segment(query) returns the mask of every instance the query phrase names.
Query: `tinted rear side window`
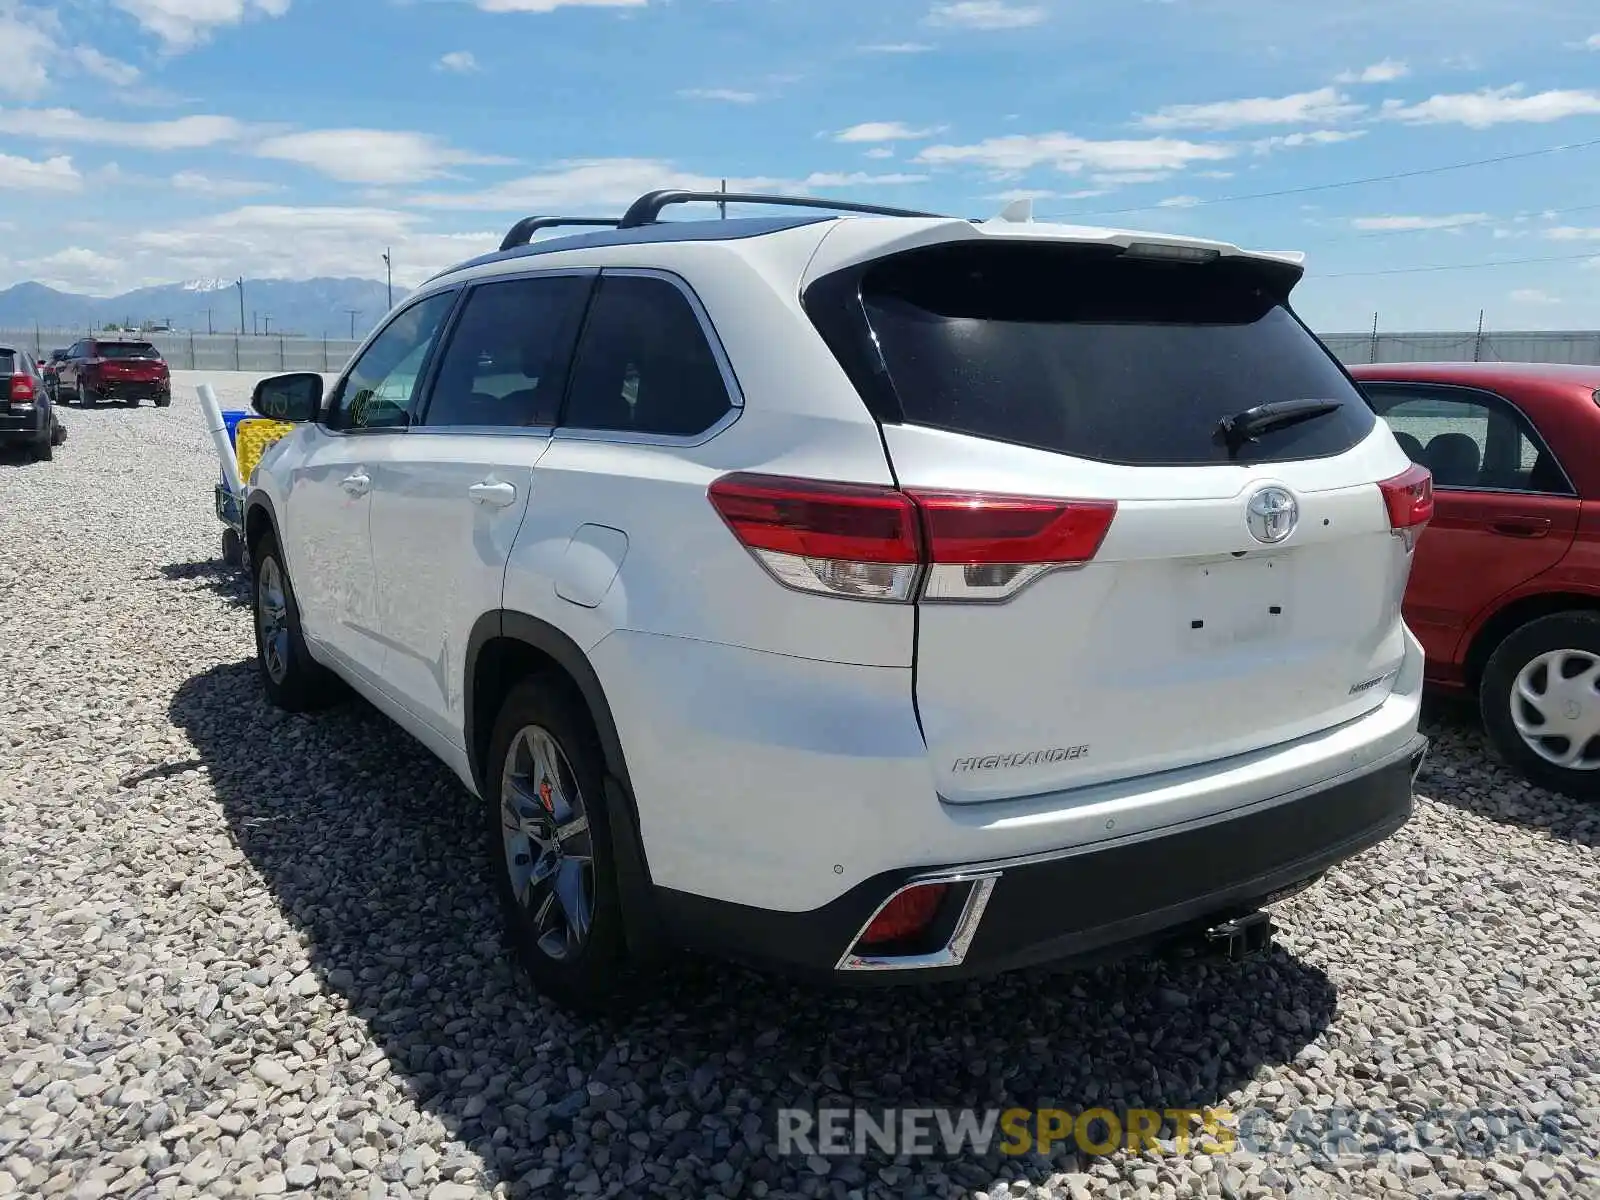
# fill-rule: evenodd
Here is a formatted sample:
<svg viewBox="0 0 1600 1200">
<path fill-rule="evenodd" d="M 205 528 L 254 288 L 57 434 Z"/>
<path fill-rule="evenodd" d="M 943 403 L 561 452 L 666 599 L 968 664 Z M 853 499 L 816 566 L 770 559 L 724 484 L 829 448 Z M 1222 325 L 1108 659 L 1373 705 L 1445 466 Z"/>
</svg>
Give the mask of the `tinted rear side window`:
<svg viewBox="0 0 1600 1200">
<path fill-rule="evenodd" d="M 563 423 L 567 427 L 648 435 L 691 436 L 705 432 L 730 411 L 731 401 L 720 367 L 693 307 L 680 288 L 665 279 L 647 276 L 603 275 L 580 341 Z"/>
<path fill-rule="evenodd" d="M 109 342 L 99 344 L 97 348 L 101 357 L 109 359 L 159 359 L 160 355 L 156 348 L 148 343 L 119 343 Z"/>
<path fill-rule="evenodd" d="M 1251 268 L 1227 261 L 1204 265 L 1138 260 L 1036 244 L 940 247 L 898 256 L 873 266 L 862 279 L 862 303 L 905 419 L 911 423 L 1113 463 L 1140 465 L 1264 462 L 1329 456 L 1351 448 L 1372 429 L 1376 417 L 1333 360 Z M 1335 412 L 1263 434 L 1232 457 L 1217 430 L 1219 420 L 1264 403 L 1308 398 L 1338 401 Z"/>
<path fill-rule="evenodd" d="M 17 360 L 15 354 L 8 350 L 0 350 L 0 375 L 9 376 L 18 372 Z"/>
</svg>

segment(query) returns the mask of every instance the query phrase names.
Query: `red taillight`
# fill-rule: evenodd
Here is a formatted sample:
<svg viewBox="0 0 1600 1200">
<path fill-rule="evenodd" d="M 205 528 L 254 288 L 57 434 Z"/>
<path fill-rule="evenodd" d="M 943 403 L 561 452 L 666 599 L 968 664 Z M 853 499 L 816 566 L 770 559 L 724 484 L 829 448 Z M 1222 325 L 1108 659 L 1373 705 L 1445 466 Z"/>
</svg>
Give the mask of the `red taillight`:
<svg viewBox="0 0 1600 1200">
<path fill-rule="evenodd" d="M 10 402 L 18 404 L 26 404 L 33 403 L 36 398 L 36 388 L 32 379 L 28 374 L 16 373 L 11 378 L 9 396 Z"/>
<path fill-rule="evenodd" d="M 1405 540 L 1408 549 L 1412 547 L 1434 514 L 1433 486 L 1431 473 L 1424 467 L 1414 464 L 1403 473 L 1379 484 L 1387 508 L 1391 529 Z"/>
<path fill-rule="evenodd" d="M 894 896 L 874 917 L 857 941 L 857 946 L 866 947 L 900 941 L 923 930 L 937 915 L 940 904 L 949 888 L 949 884 L 940 883 L 914 886 Z"/>
<path fill-rule="evenodd" d="M 910 600 L 925 575 L 924 600 L 1005 600 L 1043 572 L 1085 562 L 1095 556 L 1116 513 L 1116 502 L 1067 500 L 945 491 L 902 491 L 888 486 L 824 483 L 742 473 L 723 477 L 710 485 L 710 500 L 740 541 L 782 582 L 803 590 L 863 599 Z"/>
</svg>

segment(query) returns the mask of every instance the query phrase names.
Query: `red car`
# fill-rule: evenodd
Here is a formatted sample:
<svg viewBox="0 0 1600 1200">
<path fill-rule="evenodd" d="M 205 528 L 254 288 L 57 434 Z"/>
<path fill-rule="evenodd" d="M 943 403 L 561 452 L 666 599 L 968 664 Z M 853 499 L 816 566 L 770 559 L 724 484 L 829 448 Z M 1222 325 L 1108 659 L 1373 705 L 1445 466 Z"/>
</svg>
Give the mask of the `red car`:
<svg viewBox="0 0 1600 1200">
<path fill-rule="evenodd" d="M 64 402 L 70 399 L 81 407 L 88 407 L 103 401 L 117 400 L 135 406 L 143 399 L 151 399 L 157 407 L 169 406 L 171 401 L 170 369 L 157 348 L 150 342 L 130 338 L 104 337 L 83 339 L 70 347 L 58 365 L 56 387 Z"/>
<path fill-rule="evenodd" d="M 1600 799 L 1600 436 L 1600 367 L 1502 363 L 1366 364 L 1350 369 L 1406 451 L 1433 474 L 1435 508 L 1432 522 L 1418 543 L 1404 609 L 1406 620 L 1426 650 L 1428 681 L 1441 689 L 1477 695 L 1487 733 L 1502 757 L 1537 784 L 1581 798 Z"/>
</svg>

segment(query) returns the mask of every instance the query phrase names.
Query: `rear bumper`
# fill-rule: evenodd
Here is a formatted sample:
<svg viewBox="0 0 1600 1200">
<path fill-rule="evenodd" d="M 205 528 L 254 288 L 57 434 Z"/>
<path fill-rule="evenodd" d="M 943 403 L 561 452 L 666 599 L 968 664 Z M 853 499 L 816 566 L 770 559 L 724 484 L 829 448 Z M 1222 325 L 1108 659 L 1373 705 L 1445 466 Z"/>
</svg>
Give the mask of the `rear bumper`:
<svg viewBox="0 0 1600 1200">
<path fill-rule="evenodd" d="M 22 413 L 0 412 L 0 443 L 9 444 L 38 441 L 46 436 L 46 425 L 48 418 L 48 408 L 40 404 L 32 411 Z"/>
<path fill-rule="evenodd" d="M 971 977 L 1039 964 L 1078 961 L 1154 947 L 1254 910 L 1306 886 L 1328 869 L 1389 837 L 1404 825 L 1412 812 L 1413 781 L 1428 742 L 1419 734 L 1374 767 L 1212 820 L 1078 849 L 1017 859 L 886 873 L 870 878 L 821 908 L 800 912 L 766 910 L 661 888 L 658 902 L 669 933 L 691 948 L 846 984 L 898 982 Z M 855 944 L 879 908 L 909 883 L 949 882 L 939 914 L 918 943 L 873 955 Z"/>
<path fill-rule="evenodd" d="M 98 396 L 105 399 L 156 399 L 170 394 L 170 380 L 144 381 L 122 380 L 103 380 L 93 386 L 85 385 Z"/>
</svg>

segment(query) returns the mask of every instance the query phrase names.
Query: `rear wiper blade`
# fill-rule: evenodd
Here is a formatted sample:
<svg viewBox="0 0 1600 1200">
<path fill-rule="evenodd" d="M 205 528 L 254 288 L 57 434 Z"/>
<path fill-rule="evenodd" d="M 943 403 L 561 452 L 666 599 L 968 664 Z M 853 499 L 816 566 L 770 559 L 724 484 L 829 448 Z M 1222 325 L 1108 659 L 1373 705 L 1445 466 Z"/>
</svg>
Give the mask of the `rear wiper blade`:
<svg viewBox="0 0 1600 1200">
<path fill-rule="evenodd" d="M 1297 399 L 1261 404 L 1234 415 L 1223 417 L 1216 427 L 1216 435 L 1223 440 L 1231 455 L 1235 455 L 1242 446 L 1257 439 L 1260 435 L 1285 428 L 1338 411 L 1343 406 L 1340 401 L 1328 399 Z"/>
</svg>

